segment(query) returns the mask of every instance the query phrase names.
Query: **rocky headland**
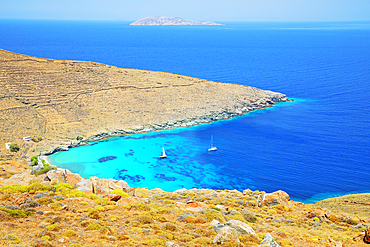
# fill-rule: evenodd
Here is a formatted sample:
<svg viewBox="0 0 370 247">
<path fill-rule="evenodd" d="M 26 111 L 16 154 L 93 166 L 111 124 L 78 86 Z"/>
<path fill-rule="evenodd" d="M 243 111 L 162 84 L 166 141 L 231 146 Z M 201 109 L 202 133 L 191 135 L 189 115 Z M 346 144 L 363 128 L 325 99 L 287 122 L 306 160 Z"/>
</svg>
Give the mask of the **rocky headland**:
<svg viewBox="0 0 370 247">
<path fill-rule="evenodd" d="M 199 21 L 190 20 L 178 17 L 174 17 L 156 16 L 149 16 L 151 17 L 146 17 L 136 21 L 130 24 L 130 25 L 137 26 L 148 26 L 169 25 L 223 25 L 214 22 L 208 21 L 203 22 Z"/>
<path fill-rule="evenodd" d="M 0 160 L 14 160 L 39 155 L 48 154 L 111 136 L 128 134 L 195 125 L 237 116 L 253 110 L 274 106 L 276 102 L 290 101 L 287 97 L 283 94 L 235 84 L 215 82 L 176 74 L 123 68 L 91 62 L 57 60 L 33 57 L 0 50 L 0 113 Z M 19 152 L 11 152 L 5 148 L 5 143 L 17 143 L 20 147 Z M 24 141 L 23 137 L 41 136 L 41 141 Z"/>
</svg>

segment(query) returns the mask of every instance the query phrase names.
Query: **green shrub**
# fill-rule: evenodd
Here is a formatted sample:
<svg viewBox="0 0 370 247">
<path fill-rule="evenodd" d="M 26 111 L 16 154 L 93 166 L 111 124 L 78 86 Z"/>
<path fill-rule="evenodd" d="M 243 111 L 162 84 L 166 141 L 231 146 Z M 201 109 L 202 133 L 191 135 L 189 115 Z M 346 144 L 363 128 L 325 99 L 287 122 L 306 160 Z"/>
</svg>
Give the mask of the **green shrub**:
<svg viewBox="0 0 370 247">
<path fill-rule="evenodd" d="M 18 144 L 16 143 L 11 143 L 10 147 L 10 151 L 14 152 L 18 152 L 19 150 L 20 149 Z"/>
<path fill-rule="evenodd" d="M 209 246 L 212 242 L 213 241 L 209 238 L 204 237 L 201 237 L 197 238 L 193 240 L 189 243 L 192 246 Z"/>
<path fill-rule="evenodd" d="M 163 238 L 157 238 L 153 239 L 147 240 L 143 242 L 144 245 L 153 246 L 166 246 L 166 242 L 168 242 Z"/>
<path fill-rule="evenodd" d="M 177 229 L 176 225 L 172 223 L 168 222 L 166 223 L 165 223 L 163 228 L 166 230 L 172 231 L 176 231 Z"/>
<path fill-rule="evenodd" d="M 53 203 L 49 205 L 51 206 L 50 207 L 54 210 L 57 211 L 61 211 L 62 209 L 62 205 L 61 207 L 60 203 Z"/>
<path fill-rule="evenodd" d="M 58 231 L 60 228 L 59 224 L 57 223 L 50 225 L 46 227 L 47 230 L 52 231 Z"/>
<path fill-rule="evenodd" d="M 139 211 L 150 211 L 150 207 L 147 205 L 143 203 L 139 202 L 134 202 L 136 203 L 131 203 L 124 205 L 123 206 L 124 209 L 130 210 L 135 209 Z"/>
<path fill-rule="evenodd" d="M 128 194 L 120 189 L 115 189 L 111 191 L 110 194 L 114 194 L 121 195 L 121 197 L 130 197 Z"/>
<path fill-rule="evenodd" d="M 56 169 L 55 167 L 47 166 L 49 167 L 44 167 L 42 170 L 38 171 L 33 171 L 30 173 L 36 176 L 41 175 L 39 174 L 44 174 L 51 170 L 56 170 Z"/>
<path fill-rule="evenodd" d="M 67 183 L 59 183 L 56 188 L 56 190 L 60 191 L 61 190 L 65 188 L 68 189 L 73 189 L 73 186 Z"/>
<path fill-rule="evenodd" d="M 73 230 L 68 230 L 64 231 L 63 235 L 67 237 L 72 237 L 77 235 L 77 233 Z"/>
<path fill-rule="evenodd" d="M 244 218 L 247 222 L 254 223 L 257 221 L 257 217 L 249 213 L 242 213 L 244 217 Z"/>
<path fill-rule="evenodd" d="M 99 224 L 95 223 L 90 223 L 87 227 L 88 230 L 100 230 L 101 226 Z"/>
<path fill-rule="evenodd" d="M 36 136 L 38 137 L 34 136 L 30 138 L 32 139 L 31 140 L 35 142 L 38 142 L 42 140 L 43 138 L 40 136 Z"/>
<path fill-rule="evenodd" d="M 20 241 L 16 235 L 14 234 L 9 234 L 7 235 L 3 238 L 5 241 L 6 242 L 10 244 L 10 243 L 15 244 L 21 243 L 20 242 Z"/>
<path fill-rule="evenodd" d="M 37 156 L 33 156 L 31 159 L 31 165 L 33 166 L 38 165 L 38 157 Z"/>
<path fill-rule="evenodd" d="M 136 220 L 141 223 L 144 224 L 149 224 L 153 221 L 151 216 L 149 215 L 140 215 L 136 217 Z"/>
<path fill-rule="evenodd" d="M 18 193 L 29 192 L 29 186 L 25 185 L 27 186 L 17 185 L 7 185 L 0 187 L 0 191 L 6 193 Z"/>
<path fill-rule="evenodd" d="M 53 186 L 48 185 L 44 185 L 39 182 L 34 182 L 29 185 L 29 191 L 49 191 L 53 189 Z"/>
<path fill-rule="evenodd" d="M 47 205 L 52 203 L 55 201 L 52 199 L 47 197 L 44 197 L 40 198 L 36 200 L 39 204 L 43 205 Z"/>
<path fill-rule="evenodd" d="M 20 210 L 13 210 L 2 207 L 0 207 L 0 210 L 4 211 L 10 215 L 11 216 L 17 218 L 21 218 L 29 216 L 33 214 L 32 212 Z"/>
<path fill-rule="evenodd" d="M 0 187 L 0 192 L 9 193 L 13 194 L 14 193 L 21 193 L 33 191 L 49 191 L 54 187 L 49 185 L 44 185 L 38 182 L 34 182 L 36 183 L 32 183 L 29 185 L 8 185 Z"/>
</svg>

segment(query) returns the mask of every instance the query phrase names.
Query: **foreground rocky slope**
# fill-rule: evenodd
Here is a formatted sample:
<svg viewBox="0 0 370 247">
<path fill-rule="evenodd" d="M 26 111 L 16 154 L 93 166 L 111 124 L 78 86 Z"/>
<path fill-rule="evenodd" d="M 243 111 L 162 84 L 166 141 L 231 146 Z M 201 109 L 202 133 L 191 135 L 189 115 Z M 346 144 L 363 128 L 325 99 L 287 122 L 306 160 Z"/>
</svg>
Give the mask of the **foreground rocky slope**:
<svg viewBox="0 0 370 247">
<path fill-rule="evenodd" d="M 242 114 L 255 109 L 273 106 L 275 102 L 288 101 L 287 97 L 282 94 L 234 84 L 214 82 L 191 77 L 168 73 L 118 68 L 113 66 L 89 62 L 67 61 L 39 58 L 22 55 L 0 50 L 0 160 L 16 159 L 26 155 L 30 156 L 48 153 L 82 144 L 86 141 L 100 139 L 108 136 L 199 124 Z M 20 152 L 11 152 L 5 149 L 5 143 L 16 142 L 20 147 Z M 24 142 L 22 137 L 39 136 L 43 139 L 37 143 L 32 141 Z"/>
<path fill-rule="evenodd" d="M 369 225 L 369 218 L 349 213 L 344 213 L 337 208 L 333 211 L 329 208 L 322 208 L 320 204 L 312 205 L 291 201 L 288 194 L 282 191 L 267 194 L 263 192 L 247 190 L 241 192 L 234 190 L 183 189 L 173 192 L 167 192 L 160 189 L 131 188 L 122 181 L 101 181 L 99 186 L 96 178 L 91 179 L 90 190 L 81 191 L 81 186 L 77 182 L 79 175 L 65 172 L 70 175 L 61 176 L 49 174 L 42 174 L 36 177 L 30 174 L 27 165 L 15 162 L 0 163 L 0 235 L 0 244 L 18 246 L 172 246 L 312 246 L 367 246 L 365 242 L 370 240 L 370 231 L 365 232 Z M 360 201 L 365 204 L 365 198 Z M 74 185 L 62 182 L 70 182 Z"/>
</svg>

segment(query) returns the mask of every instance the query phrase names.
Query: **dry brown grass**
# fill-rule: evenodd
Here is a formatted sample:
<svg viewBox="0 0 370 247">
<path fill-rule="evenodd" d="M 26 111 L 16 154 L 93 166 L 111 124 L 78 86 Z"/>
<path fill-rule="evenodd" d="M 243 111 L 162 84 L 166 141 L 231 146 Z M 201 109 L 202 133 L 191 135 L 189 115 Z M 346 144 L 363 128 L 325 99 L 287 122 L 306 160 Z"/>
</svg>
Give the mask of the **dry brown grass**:
<svg viewBox="0 0 370 247">
<path fill-rule="evenodd" d="M 339 197 L 331 198 L 320 201 L 315 204 L 324 208 L 327 208 L 337 213 L 341 213 L 343 212 L 351 215 L 356 216 L 363 218 L 367 218 L 370 217 L 370 193 L 366 193 L 362 194 L 357 194 L 347 195 Z"/>
</svg>

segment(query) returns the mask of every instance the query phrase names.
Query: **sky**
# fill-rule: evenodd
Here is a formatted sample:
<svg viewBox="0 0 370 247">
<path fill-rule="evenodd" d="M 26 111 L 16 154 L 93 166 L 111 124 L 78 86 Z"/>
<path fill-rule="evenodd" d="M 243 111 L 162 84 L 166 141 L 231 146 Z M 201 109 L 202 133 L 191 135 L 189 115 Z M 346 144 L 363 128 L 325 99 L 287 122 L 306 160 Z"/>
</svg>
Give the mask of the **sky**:
<svg viewBox="0 0 370 247">
<path fill-rule="evenodd" d="M 187 19 L 202 21 L 318 21 L 370 21 L 370 0 L 103 0 L 0 0 L 0 18 L 7 19 L 45 19 L 68 20 L 110 20 L 133 21 L 149 16 L 157 16 L 180 17 Z"/>
</svg>

